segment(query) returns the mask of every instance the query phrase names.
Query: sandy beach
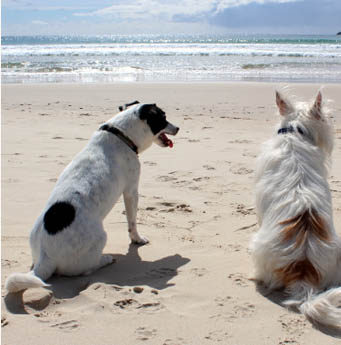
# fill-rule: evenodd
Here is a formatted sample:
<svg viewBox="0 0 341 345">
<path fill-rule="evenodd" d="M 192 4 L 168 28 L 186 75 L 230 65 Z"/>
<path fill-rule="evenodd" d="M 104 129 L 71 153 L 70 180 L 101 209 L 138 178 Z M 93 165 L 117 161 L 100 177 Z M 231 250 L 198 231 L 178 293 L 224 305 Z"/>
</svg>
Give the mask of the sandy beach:
<svg viewBox="0 0 341 345">
<path fill-rule="evenodd" d="M 223 344 L 246 345 L 322 345 L 339 344 L 341 335 L 328 330 L 317 330 L 301 315 L 290 312 L 257 291 L 253 282 L 248 279 L 253 274 L 248 246 L 251 236 L 258 229 L 254 207 L 253 178 L 255 163 L 261 143 L 270 136 L 277 121 L 275 91 L 281 84 L 245 83 L 166 83 L 10 85 L 2 85 L 2 262 L 2 345 L 194 345 Z M 155 103 L 166 111 L 169 120 L 181 128 L 174 140 L 173 149 L 154 146 L 140 155 L 142 171 L 140 178 L 138 224 L 139 232 L 150 240 L 150 244 L 141 247 L 130 245 L 122 198 L 115 206 L 103 223 L 109 237 L 104 252 L 114 254 L 117 262 L 89 276 L 69 278 L 55 276 L 48 281 L 52 288 L 26 290 L 22 296 L 6 296 L 3 283 L 11 272 L 28 272 L 31 264 L 29 233 L 46 202 L 61 171 L 82 148 L 95 130 L 118 111 L 118 106 L 136 100 L 145 103 Z M 329 182 L 332 191 L 335 227 L 341 236 L 341 84 L 327 84 L 323 89 L 324 99 L 330 99 L 335 130 L 335 146 Z M 291 94 L 304 101 L 313 99 L 321 84 L 290 84 Z"/>
</svg>

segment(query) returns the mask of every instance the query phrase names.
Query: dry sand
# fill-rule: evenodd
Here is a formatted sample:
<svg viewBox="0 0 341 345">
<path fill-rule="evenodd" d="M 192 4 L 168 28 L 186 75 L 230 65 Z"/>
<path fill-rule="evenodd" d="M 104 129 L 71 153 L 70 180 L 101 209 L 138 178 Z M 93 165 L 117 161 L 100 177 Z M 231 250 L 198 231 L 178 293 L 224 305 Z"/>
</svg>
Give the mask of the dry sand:
<svg viewBox="0 0 341 345">
<path fill-rule="evenodd" d="M 54 277 L 50 281 L 53 293 L 46 289 L 28 290 L 22 295 L 24 304 L 20 303 L 20 296 L 8 296 L 2 299 L 2 345 L 130 345 L 141 344 L 180 345 L 231 344 L 253 345 L 278 344 L 340 344 L 340 334 L 317 330 L 301 315 L 290 312 L 257 292 L 253 283 L 248 278 L 253 272 L 247 244 L 257 227 L 254 209 L 253 176 L 255 161 L 261 143 L 270 136 L 277 120 L 274 93 L 277 84 L 246 83 L 175 84 L 140 84 L 94 85 L 2 85 L 2 285 L 10 272 L 26 272 L 30 269 L 31 259 L 28 237 L 33 223 L 42 210 L 60 172 L 86 142 L 99 125 L 115 114 L 118 106 L 136 99 L 145 102 L 155 102 L 166 111 L 171 122 L 182 127 L 171 149 L 155 146 L 140 155 L 142 167 L 138 221 L 139 231 L 150 239 L 150 244 L 142 247 L 130 246 L 122 199 L 103 222 L 109 237 L 104 252 L 117 256 L 117 263 L 100 270 L 91 276 L 74 278 Z M 330 183 L 333 195 L 335 226 L 341 233 L 341 85 L 326 85 L 323 91 L 324 96 L 333 100 L 336 141 Z M 313 99 L 320 85 L 295 84 L 290 87 L 299 100 Z"/>
</svg>

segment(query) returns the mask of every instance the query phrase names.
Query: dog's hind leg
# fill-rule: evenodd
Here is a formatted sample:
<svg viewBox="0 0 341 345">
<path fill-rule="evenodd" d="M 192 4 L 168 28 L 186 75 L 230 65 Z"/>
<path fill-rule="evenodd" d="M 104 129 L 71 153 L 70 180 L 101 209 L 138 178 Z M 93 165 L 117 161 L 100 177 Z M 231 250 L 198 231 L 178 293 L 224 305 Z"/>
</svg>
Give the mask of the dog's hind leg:
<svg viewBox="0 0 341 345">
<path fill-rule="evenodd" d="M 100 260 L 98 264 L 89 270 L 84 272 L 83 275 L 89 275 L 93 273 L 99 269 L 109 265 L 116 262 L 115 258 L 110 254 L 102 254 L 100 258 Z"/>
<path fill-rule="evenodd" d="M 89 249 L 87 253 L 83 257 L 80 261 L 84 262 L 88 269 L 82 272 L 82 275 L 87 275 L 91 274 L 101 268 L 111 264 L 115 262 L 113 255 L 109 254 L 103 254 L 102 252 L 104 248 L 106 243 L 107 235 L 104 230 L 102 225 L 98 226 L 99 231 L 99 235 L 96 241 Z"/>
<path fill-rule="evenodd" d="M 36 264 L 34 264 L 33 271 L 35 275 L 44 281 L 51 277 L 56 270 L 56 263 L 51 259 L 42 251 Z"/>
<path fill-rule="evenodd" d="M 138 193 L 137 188 L 123 193 L 124 194 L 124 198 L 126 213 L 126 215 L 128 223 L 128 230 L 131 241 L 134 243 L 143 245 L 149 242 L 147 238 L 140 236 L 138 232 L 137 231 L 136 220 L 138 204 Z"/>
<path fill-rule="evenodd" d="M 59 258 L 57 273 L 61 275 L 71 276 L 88 275 L 103 267 L 113 263 L 115 260 L 111 254 L 104 254 L 102 253 L 106 243 L 107 235 L 104 230 L 102 224 L 93 222 L 88 222 L 86 226 L 93 231 L 85 231 L 90 234 L 86 240 L 82 241 L 80 246 L 75 249 L 70 248 L 69 254 L 62 258 Z"/>
</svg>

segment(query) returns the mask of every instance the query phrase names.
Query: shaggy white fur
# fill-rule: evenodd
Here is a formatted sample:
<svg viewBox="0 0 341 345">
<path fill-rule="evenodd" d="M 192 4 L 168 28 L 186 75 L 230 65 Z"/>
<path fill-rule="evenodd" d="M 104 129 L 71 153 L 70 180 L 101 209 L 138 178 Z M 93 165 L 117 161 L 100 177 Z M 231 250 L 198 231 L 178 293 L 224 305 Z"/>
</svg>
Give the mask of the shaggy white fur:
<svg viewBox="0 0 341 345">
<path fill-rule="evenodd" d="M 256 209 L 260 228 L 253 238 L 250 245 L 255 268 L 255 279 L 270 291 L 283 288 L 290 297 L 283 305 L 298 308 L 310 321 L 341 328 L 341 273 L 340 266 L 341 242 L 335 231 L 333 223 L 331 195 L 327 179 L 333 145 L 333 131 L 331 123 L 323 106 L 321 91 L 312 106 L 305 103 L 292 104 L 287 98 L 277 91 L 276 102 L 281 116 L 281 120 L 273 137 L 265 143 L 258 159 L 256 171 Z"/>
<path fill-rule="evenodd" d="M 121 112 L 105 123 L 99 130 L 95 132 L 86 146 L 64 170 L 58 180 L 45 208 L 33 227 L 30 237 L 33 261 L 33 269 L 28 273 L 14 273 L 6 280 L 6 288 L 10 293 L 33 287 L 46 286 L 43 281 L 47 279 L 54 273 L 65 275 L 73 275 L 88 274 L 114 261 L 112 255 L 102 253 L 107 237 L 102 222 L 123 193 L 128 225 L 129 235 L 132 242 L 144 245 L 148 240 L 137 233 L 136 220 L 138 201 L 138 188 L 140 172 L 140 163 L 137 155 L 151 146 L 153 142 L 163 147 L 170 146 L 171 141 L 167 137 L 165 133 L 175 135 L 179 129 L 167 121 L 164 112 L 154 104 L 150 105 L 137 104 Z M 113 134 L 114 130 L 119 132 L 120 136 Z"/>
</svg>

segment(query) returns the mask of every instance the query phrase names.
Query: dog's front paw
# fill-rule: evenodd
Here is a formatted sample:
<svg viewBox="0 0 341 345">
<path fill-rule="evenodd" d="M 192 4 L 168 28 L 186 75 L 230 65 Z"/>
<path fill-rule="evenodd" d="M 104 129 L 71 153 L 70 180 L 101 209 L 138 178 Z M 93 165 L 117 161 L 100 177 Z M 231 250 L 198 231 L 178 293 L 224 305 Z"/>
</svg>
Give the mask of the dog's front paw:
<svg viewBox="0 0 341 345">
<path fill-rule="evenodd" d="M 149 241 L 146 237 L 140 236 L 136 237 L 131 237 L 131 241 L 133 244 L 144 245 L 148 243 L 149 243 Z"/>
<path fill-rule="evenodd" d="M 149 243 L 149 240 L 146 238 L 142 236 L 140 236 L 136 229 L 137 228 L 132 228 L 128 230 L 130 239 L 131 239 L 131 243 L 136 244 L 143 245 Z"/>
</svg>

